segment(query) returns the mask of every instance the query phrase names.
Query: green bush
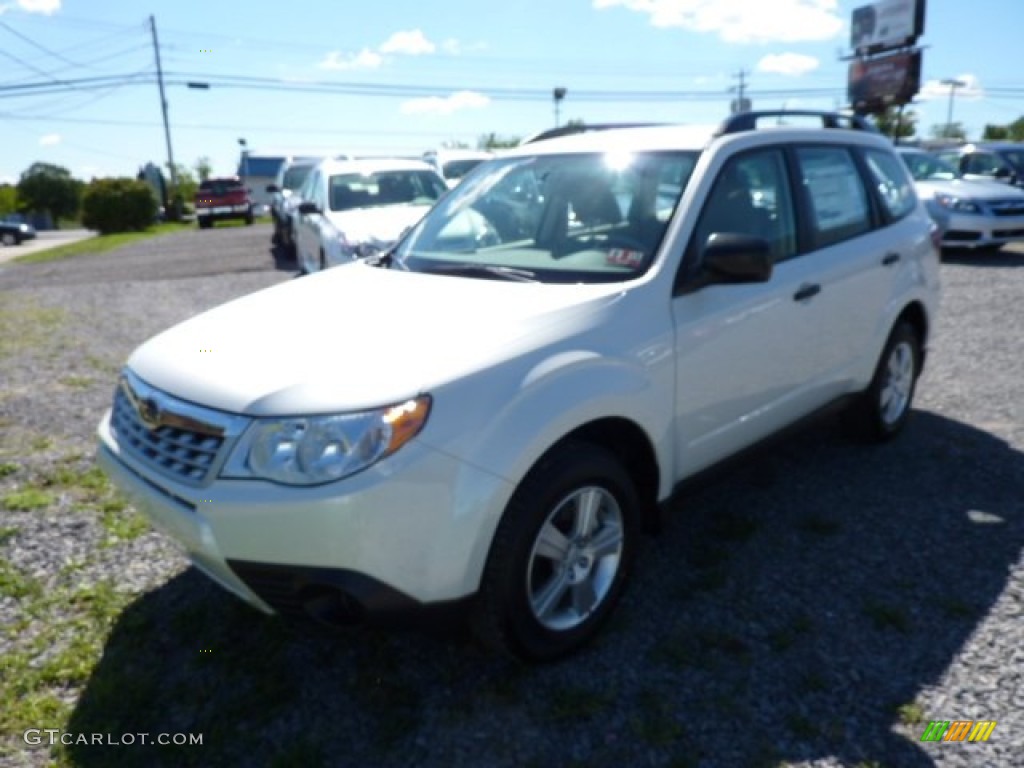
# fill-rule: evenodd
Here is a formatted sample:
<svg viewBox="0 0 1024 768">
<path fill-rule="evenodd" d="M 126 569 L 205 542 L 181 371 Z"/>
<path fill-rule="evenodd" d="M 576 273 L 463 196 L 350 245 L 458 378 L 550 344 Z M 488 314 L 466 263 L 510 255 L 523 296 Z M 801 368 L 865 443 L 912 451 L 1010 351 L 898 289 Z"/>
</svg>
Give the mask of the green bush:
<svg viewBox="0 0 1024 768">
<path fill-rule="evenodd" d="M 82 202 L 82 223 L 84 227 L 98 231 L 102 234 L 144 230 L 153 225 L 157 212 L 157 205 L 150 188 L 145 182 L 127 178 L 94 179 L 86 188 Z"/>
</svg>

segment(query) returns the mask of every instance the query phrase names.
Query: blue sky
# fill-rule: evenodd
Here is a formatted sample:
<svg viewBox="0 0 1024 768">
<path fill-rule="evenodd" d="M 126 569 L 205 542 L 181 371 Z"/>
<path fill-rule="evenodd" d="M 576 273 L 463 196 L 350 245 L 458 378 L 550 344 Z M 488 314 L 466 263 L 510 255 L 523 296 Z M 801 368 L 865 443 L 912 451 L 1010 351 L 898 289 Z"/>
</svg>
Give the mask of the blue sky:
<svg viewBox="0 0 1024 768">
<path fill-rule="evenodd" d="M 155 15 L 162 52 L 175 160 L 190 166 L 202 155 L 210 158 L 217 173 L 234 173 L 242 137 L 252 149 L 415 155 L 450 140 L 474 144 L 482 133 L 525 136 L 554 124 L 552 87 L 566 87 L 560 118 L 592 122 L 633 121 L 715 122 L 726 115 L 737 71 L 745 70 L 754 107 L 833 108 L 844 104 L 850 13 L 866 0 L 513 0 L 488 4 L 463 0 L 306 0 L 302 2 L 247 0 L 0 0 L 0 181 L 12 181 L 35 160 L 66 165 L 76 176 L 133 175 L 145 161 L 167 161 L 157 85 L 115 83 L 97 89 L 56 92 L 82 78 L 150 76 L 155 66 L 147 17 Z M 949 89 L 937 81 L 955 77 L 968 83 L 955 94 L 954 115 L 976 137 L 986 123 L 1007 123 L 1024 114 L 1024 71 L 1020 66 L 1024 0 L 986 0 L 982 3 L 929 0 L 924 37 L 924 87 L 917 106 L 921 133 L 946 120 Z M 209 90 L 188 89 L 187 80 L 259 78 L 260 90 L 214 84 Z M 52 82 L 51 93 L 17 96 L 13 85 Z M 329 82 L 336 92 L 311 92 Z"/>
</svg>

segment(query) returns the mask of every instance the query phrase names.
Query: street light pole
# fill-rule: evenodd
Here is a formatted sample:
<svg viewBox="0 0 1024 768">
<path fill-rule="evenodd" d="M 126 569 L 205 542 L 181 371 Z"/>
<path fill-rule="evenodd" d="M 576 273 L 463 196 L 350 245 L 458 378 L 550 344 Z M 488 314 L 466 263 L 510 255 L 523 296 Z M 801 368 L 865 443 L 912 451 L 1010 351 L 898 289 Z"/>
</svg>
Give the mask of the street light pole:
<svg viewBox="0 0 1024 768">
<path fill-rule="evenodd" d="M 952 138 L 953 112 L 954 97 L 956 89 L 965 87 L 968 84 L 964 81 L 950 78 L 942 80 L 941 84 L 946 85 L 950 87 L 948 106 L 946 136 L 948 138 Z"/>
<path fill-rule="evenodd" d="M 567 89 L 564 87 L 555 87 L 552 92 L 554 105 L 555 127 L 559 127 L 560 123 L 560 102 L 563 100 L 567 93 Z"/>
</svg>

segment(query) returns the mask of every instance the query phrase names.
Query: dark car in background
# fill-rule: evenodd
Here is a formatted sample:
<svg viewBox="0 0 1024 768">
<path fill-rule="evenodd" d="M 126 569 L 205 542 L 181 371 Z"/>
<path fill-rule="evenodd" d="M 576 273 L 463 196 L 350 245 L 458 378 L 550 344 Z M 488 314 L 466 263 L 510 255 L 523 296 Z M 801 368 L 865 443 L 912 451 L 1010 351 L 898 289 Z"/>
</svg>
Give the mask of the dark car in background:
<svg viewBox="0 0 1024 768">
<path fill-rule="evenodd" d="M 204 229 L 212 226 L 214 222 L 222 220 L 241 219 L 248 225 L 252 225 L 254 217 L 253 203 L 248 190 L 238 177 L 225 177 L 223 178 L 213 178 L 202 181 L 196 194 L 196 215 L 199 228 Z"/>
<path fill-rule="evenodd" d="M 11 214 L 0 221 L 0 243 L 6 246 L 11 245 L 17 245 L 26 240 L 32 239 L 36 237 L 36 231 L 34 227 L 17 214 Z"/>
<path fill-rule="evenodd" d="M 954 148 L 940 150 L 936 152 L 939 157 L 957 168 L 966 180 L 994 180 L 1024 188 L 1024 143 L 1004 142 L 987 142 L 968 144 Z"/>
</svg>

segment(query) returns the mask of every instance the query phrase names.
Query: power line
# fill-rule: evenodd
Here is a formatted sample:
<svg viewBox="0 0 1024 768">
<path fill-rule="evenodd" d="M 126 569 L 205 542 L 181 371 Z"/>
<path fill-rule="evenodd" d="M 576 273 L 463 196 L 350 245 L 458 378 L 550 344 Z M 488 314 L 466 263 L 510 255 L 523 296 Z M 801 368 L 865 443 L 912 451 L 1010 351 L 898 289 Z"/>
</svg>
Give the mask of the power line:
<svg viewBox="0 0 1024 768">
<path fill-rule="evenodd" d="M 68 59 L 62 55 L 51 50 L 37 43 L 30 38 L 14 29 L 4 22 L 0 22 L 0 27 L 4 28 L 6 31 L 22 40 L 37 49 L 74 67 L 82 66 Z"/>
</svg>

